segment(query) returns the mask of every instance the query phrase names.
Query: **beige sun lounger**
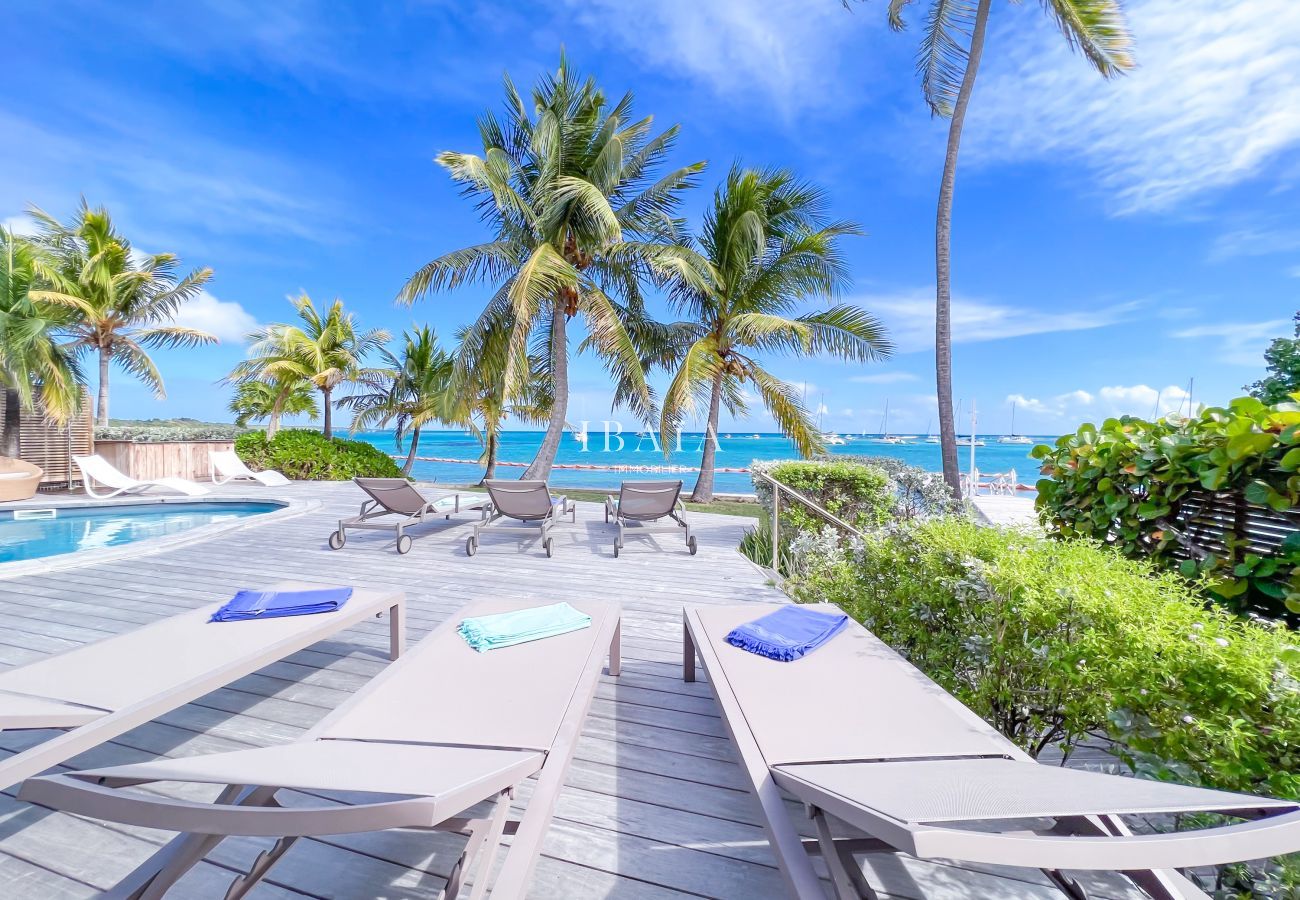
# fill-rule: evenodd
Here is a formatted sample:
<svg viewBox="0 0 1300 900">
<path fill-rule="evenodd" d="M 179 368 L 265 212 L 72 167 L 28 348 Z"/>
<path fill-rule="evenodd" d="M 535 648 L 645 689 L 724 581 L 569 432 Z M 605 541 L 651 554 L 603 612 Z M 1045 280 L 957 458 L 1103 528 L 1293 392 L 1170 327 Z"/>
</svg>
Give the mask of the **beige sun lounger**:
<svg viewBox="0 0 1300 900">
<path fill-rule="evenodd" d="M 287 745 L 122 766 L 32 779 L 25 783 L 20 798 L 81 815 L 183 833 L 116 886 L 113 897 L 158 897 L 227 835 L 270 836 L 280 840 L 231 885 L 228 900 L 244 897 L 299 837 L 396 829 L 426 829 L 467 835 L 468 843 L 449 875 L 445 896 L 452 899 L 469 878 L 475 900 L 484 896 L 502 836 L 514 837 L 491 887 L 494 899 L 513 900 L 524 894 L 608 651 L 610 675 L 620 673 L 620 612 L 617 605 L 595 600 L 571 602 L 593 618 L 589 628 L 483 653 L 472 650 L 456 630 L 462 618 L 534 607 L 537 601 L 486 600 L 460 611 L 298 740 Z M 206 804 L 129 790 L 129 786 L 167 781 L 226 785 L 216 803 Z M 333 803 L 281 806 L 274 797 L 282 789 L 309 792 L 358 792 L 383 795 L 350 805 Z M 537 778 L 523 816 L 517 822 L 508 818 L 514 788 L 533 775 Z M 467 818 L 466 811 L 483 801 L 493 801 L 486 818 Z"/>
<path fill-rule="evenodd" d="M 171 477 L 141 481 L 124 474 L 99 455 L 74 456 L 74 460 L 83 475 L 83 485 L 88 495 L 97 499 L 107 499 L 123 494 L 137 494 L 153 488 L 169 490 L 191 496 L 200 496 L 210 493 L 210 488 L 185 478 Z M 96 482 L 108 490 L 97 492 L 94 486 Z"/>
<path fill-rule="evenodd" d="M 726 644 L 729 630 L 777 607 L 756 604 L 685 610 L 684 678 L 694 681 L 696 654 L 704 666 L 759 803 L 770 843 L 792 896 L 822 900 L 826 896 L 807 852 L 823 856 L 836 897 L 875 896 L 853 854 L 893 850 L 916 857 L 1042 869 L 1069 897 L 1085 896 L 1066 870 L 1121 871 L 1155 899 L 1206 896 L 1173 869 L 1264 858 L 1300 850 L 1300 807 L 1297 803 L 1038 764 L 856 622 L 801 660 L 779 663 Z M 1248 818 L 1249 822 L 1194 831 L 1134 836 L 1119 816 L 1215 812 Z M 781 795 L 782 790 L 805 805 L 816 826 L 818 840 L 800 840 Z M 845 826 L 868 837 L 845 840 L 837 836 Z M 838 687 L 854 691 L 848 702 Z M 1043 819 L 1055 825 L 1041 834 Z M 814 607 L 838 613 L 831 604 Z"/>
<path fill-rule="evenodd" d="M 209 623 L 208 619 L 221 604 L 213 604 L 0 673 L 0 731 L 35 729 L 68 729 L 64 733 L 0 761 L 0 788 L 8 787 L 309 646 L 333 636 L 362 621 L 386 613 L 390 614 L 391 654 L 395 659 L 403 647 L 405 595 L 397 591 L 356 590 L 343 607 L 335 612 L 244 622 Z M 275 585 L 282 590 L 321 587 L 297 582 Z"/>
<path fill-rule="evenodd" d="M 553 556 L 554 540 L 548 533 L 563 515 L 569 515 L 571 523 L 576 521 L 576 503 L 563 496 L 553 496 L 545 480 L 510 480 L 494 479 L 483 482 L 489 493 L 489 501 L 483 510 L 483 518 L 474 525 L 473 532 L 466 540 L 466 554 L 472 556 L 477 552 L 481 533 L 486 530 L 506 526 L 518 526 L 540 529 L 541 542 L 548 558 Z"/>
<path fill-rule="evenodd" d="M 412 538 L 405 533 L 405 529 L 427 522 L 440 515 L 449 521 L 452 515 L 465 511 L 482 511 L 487 501 L 480 495 L 444 494 L 431 502 L 405 478 L 356 477 L 353 482 L 370 498 L 363 502 L 358 515 L 339 520 L 338 527 L 328 538 L 329 548 L 339 550 L 346 544 L 347 530 L 352 529 L 394 530 L 397 553 L 404 554 L 412 548 Z"/>
<path fill-rule="evenodd" d="M 219 485 L 235 480 L 244 480 L 255 481 L 267 487 L 287 486 L 292 482 L 281 473 L 274 470 L 252 471 L 233 449 L 228 451 L 210 451 L 209 456 L 211 481 Z"/>
<path fill-rule="evenodd" d="M 618 527 L 618 534 L 614 546 L 614 557 L 618 557 L 624 547 L 629 525 L 634 534 L 648 534 L 656 531 L 676 533 L 679 528 L 683 529 L 687 548 L 691 556 L 697 553 L 698 545 L 685 518 L 685 508 L 680 497 L 684 482 L 677 481 L 625 481 L 621 483 L 619 495 L 607 495 L 605 502 L 605 521 L 610 523 L 611 517 Z M 659 524 L 667 518 L 667 523 Z"/>
</svg>

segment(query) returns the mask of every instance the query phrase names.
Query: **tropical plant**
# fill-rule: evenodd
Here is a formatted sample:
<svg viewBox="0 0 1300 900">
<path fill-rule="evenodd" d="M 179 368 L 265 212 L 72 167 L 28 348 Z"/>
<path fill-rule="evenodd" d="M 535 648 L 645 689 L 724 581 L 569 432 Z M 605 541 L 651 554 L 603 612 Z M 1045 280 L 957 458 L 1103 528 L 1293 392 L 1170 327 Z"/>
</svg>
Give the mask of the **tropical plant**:
<svg viewBox="0 0 1300 900">
<path fill-rule="evenodd" d="M 277 385 L 264 381 L 250 380 L 239 383 L 228 407 L 229 411 L 236 416 L 235 425 L 243 429 L 251 423 L 269 420 L 268 433 L 273 436 L 279 429 L 280 416 L 305 416 L 313 422 L 319 419 L 320 413 L 311 383 L 304 380 L 292 382 L 288 391 L 283 393 Z"/>
<path fill-rule="evenodd" d="M 936 381 L 944 478 L 956 498 L 960 498 L 960 480 L 952 398 L 951 268 L 950 263 L 952 208 L 959 149 L 964 123 L 982 57 L 992 0 L 930 0 L 916 65 L 926 103 L 932 114 L 950 120 L 936 219 Z M 1135 66 L 1131 51 L 1132 42 L 1123 13 L 1122 0 L 1041 0 L 1045 12 L 1054 19 L 1071 48 L 1078 50 L 1103 77 L 1112 78 Z M 903 13 L 915 0 L 889 0 L 887 8 L 889 26 L 898 32 L 907 28 Z"/>
<path fill-rule="evenodd" d="M 1212 598 L 1236 611 L 1300 619 L 1300 485 L 1300 401 L 1266 405 L 1252 397 L 1234 399 L 1227 408 L 1209 407 L 1192 418 L 1170 417 L 1151 422 L 1134 417 L 1110 418 L 1098 426 L 1086 423 L 1051 446 L 1038 445 L 1030 452 L 1043 463 L 1036 504 L 1043 522 L 1052 533 L 1064 538 L 1085 537 L 1112 545 L 1125 555 L 1149 559 L 1203 585 Z M 1265 531 L 1278 537 L 1263 542 L 1244 531 L 1245 524 L 1267 515 Z"/>
<path fill-rule="evenodd" d="M 1255 398 L 1265 403 L 1274 404 L 1287 401 L 1293 393 L 1300 392 L 1300 311 L 1294 317 L 1295 329 L 1294 338 L 1279 337 L 1271 342 L 1264 355 L 1269 375 L 1246 388 Z"/>
<path fill-rule="evenodd" d="M 265 326 L 249 335 L 251 343 L 247 358 L 239 363 L 225 379 L 238 385 L 250 381 L 261 381 L 277 388 L 281 397 L 288 397 L 298 383 L 307 382 L 322 394 L 323 417 L 322 432 L 326 438 L 332 437 L 333 392 L 341 386 L 356 383 L 374 375 L 364 364 L 368 355 L 381 349 L 391 336 L 383 329 L 359 331 L 354 315 L 345 311 L 342 299 L 335 299 L 322 316 L 306 293 L 290 300 L 302 324 L 277 323 Z"/>
<path fill-rule="evenodd" d="M 341 402 L 354 410 L 351 432 L 395 423 L 395 442 L 399 453 L 409 432 L 410 449 L 402 469 L 404 475 L 410 475 L 417 453 L 422 429 L 432 423 L 454 422 L 457 399 L 450 386 L 454 367 L 452 357 L 438 345 L 436 334 L 427 324 L 403 334 L 404 342 L 400 356 L 385 348 L 380 353 L 385 365 L 364 379 L 370 391 L 355 394 Z"/>
<path fill-rule="evenodd" d="M 642 314 L 641 281 L 647 277 L 690 276 L 691 256 L 674 243 L 678 223 L 672 218 L 680 194 L 704 166 L 699 162 L 656 175 L 678 136 L 676 125 L 652 136 L 650 117 L 633 119 L 630 92 L 612 106 L 593 80 L 581 78 L 562 56 L 558 72 L 539 81 L 528 104 L 507 77 L 505 120 L 489 113 L 478 120 L 483 155 L 445 151 L 436 159 L 473 200 L 493 234 L 491 241 L 446 253 L 419 269 L 401 290 L 398 300 L 409 303 L 434 292 L 476 282 L 488 282 L 495 292 L 480 316 L 465 332 L 457 367 L 465 372 L 492 330 L 509 328 L 503 375 L 504 396 L 515 396 L 532 373 L 527 349 L 540 353 L 553 394 L 546 436 L 524 477 L 548 475 L 565 428 L 568 403 L 568 320 L 580 316 L 586 328 L 587 342 L 617 378 L 632 385 L 625 399 L 640 418 L 650 419 L 653 403 L 636 344 L 626 325 Z"/>
<path fill-rule="evenodd" d="M 198 296 L 213 272 L 207 268 L 195 269 L 181 277 L 178 258 L 171 253 L 142 254 L 116 229 L 106 208 L 91 209 L 83 200 L 75 216 L 65 224 L 37 208 L 30 211 L 40 231 L 36 241 L 50 254 L 50 265 L 41 267 L 47 285 L 35 294 L 39 299 L 66 308 L 74 315 L 60 329 L 74 355 L 97 354 L 98 362 L 97 424 L 109 424 L 109 374 L 114 363 L 150 387 L 158 399 L 166 396 L 162 376 L 147 351 L 151 349 L 174 349 L 216 343 L 218 338 L 203 331 L 173 324 L 183 306 Z"/>
<path fill-rule="evenodd" d="M 42 257 L 44 250 L 0 227 L 0 386 L 3 390 L 3 456 L 18 456 L 19 420 L 21 413 L 35 411 L 38 407 L 55 422 L 65 422 L 80 409 L 83 397 L 82 375 L 76 359 L 59 342 L 56 331 L 67 324 L 70 314 L 66 308 L 37 299 L 34 294 L 40 290 L 40 272 L 49 265 Z"/>
<path fill-rule="evenodd" d="M 245 433 L 235 440 L 235 451 L 254 470 L 276 470 L 295 480 L 325 480 L 344 481 L 359 477 L 400 477 L 401 473 L 395 462 L 381 449 L 366 442 L 326 437 L 318 432 L 288 429 L 270 439 L 261 431 Z"/>
<path fill-rule="evenodd" d="M 825 215 L 826 193 L 798 180 L 788 170 L 733 168 L 715 194 L 698 240 L 688 245 L 700 254 L 701 261 L 670 281 L 670 302 L 689 319 L 668 327 L 665 338 L 678 349 L 674 375 L 662 402 L 660 432 L 664 447 L 672 446 L 683 419 L 701 403 L 708 404 L 700 473 L 691 499 L 701 503 L 712 499 L 719 418 L 722 407 L 742 416 L 747 410 L 745 383 L 752 384 L 764 406 L 804 456 L 823 449 L 820 432 L 792 386 L 770 373 L 756 357 L 761 353 L 800 355 L 825 354 L 844 361 L 859 362 L 888 357 L 893 351 L 879 322 L 860 308 L 843 304 L 795 316 L 797 308 L 806 298 L 832 298 L 848 283 L 839 239 L 859 232 L 853 223 L 829 221 Z"/>
</svg>

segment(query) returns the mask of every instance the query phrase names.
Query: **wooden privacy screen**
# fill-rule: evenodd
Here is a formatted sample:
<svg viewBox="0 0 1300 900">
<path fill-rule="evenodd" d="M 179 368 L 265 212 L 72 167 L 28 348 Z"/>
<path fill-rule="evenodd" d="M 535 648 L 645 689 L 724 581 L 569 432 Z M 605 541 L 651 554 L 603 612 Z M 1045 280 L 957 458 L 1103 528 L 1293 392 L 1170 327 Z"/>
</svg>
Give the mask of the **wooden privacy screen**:
<svg viewBox="0 0 1300 900">
<path fill-rule="evenodd" d="M 56 425 L 46 419 L 39 408 L 34 412 L 21 414 L 19 457 L 40 467 L 43 471 L 41 486 L 70 487 L 81 482 L 81 476 L 71 457 L 75 455 L 87 455 L 93 453 L 93 416 L 88 398 L 81 412 L 65 426 Z"/>
</svg>

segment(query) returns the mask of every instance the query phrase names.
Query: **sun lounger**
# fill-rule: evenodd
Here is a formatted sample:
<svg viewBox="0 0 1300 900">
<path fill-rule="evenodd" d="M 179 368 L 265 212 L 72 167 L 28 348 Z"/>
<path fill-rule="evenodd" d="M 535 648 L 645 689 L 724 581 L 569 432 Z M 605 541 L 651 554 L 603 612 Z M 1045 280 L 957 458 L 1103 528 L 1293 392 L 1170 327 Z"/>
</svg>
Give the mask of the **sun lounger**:
<svg viewBox="0 0 1300 900">
<path fill-rule="evenodd" d="M 553 556 L 554 540 L 548 533 L 563 515 L 569 515 L 571 522 L 576 522 L 576 504 L 565 497 L 552 495 L 546 482 L 541 480 L 488 480 L 484 482 L 489 494 L 489 501 L 485 507 L 482 520 L 474 525 L 473 533 L 466 541 L 466 555 L 473 556 L 477 551 L 481 533 L 490 528 L 505 526 L 520 526 L 540 529 L 541 540 L 547 556 Z"/>
<path fill-rule="evenodd" d="M 290 480 L 278 471 L 270 470 L 255 472 L 248 467 L 234 450 L 228 451 L 209 451 L 211 479 L 215 484 L 224 484 L 234 480 L 252 480 L 269 487 L 285 486 L 291 484 Z"/>
<path fill-rule="evenodd" d="M 774 608 L 750 604 L 685 610 L 684 678 L 694 680 L 696 654 L 704 665 L 762 812 L 768 837 L 792 897 L 822 899 L 825 895 L 807 852 L 821 853 L 837 897 L 874 896 L 853 853 L 895 851 L 916 857 L 1042 869 L 1069 897 L 1085 896 L 1066 870 L 1120 870 L 1154 898 L 1205 897 L 1174 869 L 1269 857 L 1300 850 L 1300 803 L 1290 802 L 1039 764 L 855 622 L 808 656 L 790 663 L 770 660 L 725 643 L 726 633 Z M 1165 815 L 1211 811 L 1253 820 L 1243 823 L 1188 832 L 1132 835 L 1120 815 Z M 819 839 L 801 841 L 780 794 L 783 790 L 806 806 Z M 839 838 L 845 827 L 868 838 Z M 839 612 L 831 604 L 814 607 Z"/>
<path fill-rule="evenodd" d="M 684 529 L 686 544 L 691 556 L 696 554 L 698 545 L 685 518 L 685 509 L 680 497 L 683 481 L 668 481 L 622 482 L 619 494 L 606 496 L 605 505 L 605 522 L 611 522 L 611 516 L 618 526 L 618 535 L 614 544 L 614 556 L 618 557 L 624 545 L 628 525 L 635 525 L 634 533 L 646 534 L 658 531 L 676 532 L 678 528 Z M 665 524 L 656 524 L 665 519 L 670 520 Z"/>
<path fill-rule="evenodd" d="M 191 480 L 175 477 L 169 477 L 144 481 L 137 480 L 121 472 L 99 455 L 73 457 L 83 476 L 83 484 L 88 495 L 97 499 L 107 499 L 123 494 L 136 494 L 155 487 L 170 490 L 190 496 L 200 496 L 209 493 L 210 489 Z M 94 482 L 109 489 L 105 492 L 95 492 Z"/>
<path fill-rule="evenodd" d="M 449 520 L 453 514 L 469 510 L 482 510 L 486 504 L 485 500 L 455 493 L 430 501 L 404 478 L 357 478 L 353 481 L 371 498 L 363 503 L 357 516 L 340 520 L 337 530 L 329 535 L 328 543 L 331 549 L 341 549 L 346 543 L 347 529 L 394 530 L 398 554 L 406 554 L 412 546 L 412 538 L 404 532 L 406 528 L 424 523 L 438 516 Z M 384 517 L 384 522 L 372 521 Z M 397 520 L 388 519 L 395 515 Z"/>
<path fill-rule="evenodd" d="M 5 788 L 253 672 L 374 616 L 390 613 L 391 653 L 395 659 L 402 647 L 405 597 L 398 591 L 357 590 L 337 612 L 244 623 L 212 623 L 207 620 L 222 604 L 214 604 L 0 673 L 0 731 L 68 728 L 64 733 L 0 761 L 0 789 Z M 320 586 L 290 583 L 275 586 L 283 590 Z"/>
<path fill-rule="evenodd" d="M 514 837 L 492 884 L 493 898 L 515 900 L 524 894 L 608 651 L 610 675 L 619 674 L 620 612 L 616 604 L 578 599 L 572 604 L 592 617 L 591 627 L 480 654 L 470 647 L 456 630 L 464 617 L 514 611 L 536 605 L 536 601 L 487 600 L 460 611 L 298 740 L 285 745 L 122 766 L 32 779 L 24 785 L 20 798 L 81 815 L 183 833 L 116 886 L 114 897 L 157 897 L 227 835 L 279 838 L 231 887 L 230 900 L 245 896 L 299 837 L 403 829 L 445 831 L 469 836 L 463 852 L 451 869 L 444 897 L 453 898 L 468 879 L 472 898 L 483 897 L 503 835 Z M 227 785 L 215 803 L 201 803 L 128 789 L 160 781 Z M 537 777 L 521 819 L 509 819 L 513 790 L 531 776 Z M 317 801 L 317 792 L 353 792 L 382 795 L 347 804 Z M 469 818 L 466 811 L 485 801 L 493 805 L 485 817 Z M 282 807 L 275 799 L 280 790 L 306 792 Z"/>
</svg>

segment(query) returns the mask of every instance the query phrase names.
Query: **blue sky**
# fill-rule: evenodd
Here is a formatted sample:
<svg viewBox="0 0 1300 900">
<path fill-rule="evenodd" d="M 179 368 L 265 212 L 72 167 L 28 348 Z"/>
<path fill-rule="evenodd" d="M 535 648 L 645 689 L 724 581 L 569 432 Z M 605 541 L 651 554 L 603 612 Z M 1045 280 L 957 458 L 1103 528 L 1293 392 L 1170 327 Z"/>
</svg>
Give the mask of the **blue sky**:
<svg viewBox="0 0 1300 900">
<path fill-rule="evenodd" d="M 137 246 L 215 269 L 209 293 L 185 318 L 222 336 L 220 347 L 158 355 L 170 393 L 163 403 L 116 372 L 113 415 L 224 418 L 228 390 L 213 384 L 245 352 L 239 336 L 256 323 L 284 320 L 287 295 L 305 290 L 322 303 L 340 295 L 367 325 L 400 329 L 428 320 L 446 337 L 472 317 L 489 292 L 473 287 L 402 310 L 392 300 L 409 273 L 437 254 L 485 238 L 477 217 L 432 158 L 441 149 L 477 150 L 474 117 L 500 105 L 503 71 L 525 86 L 556 64 L 561 46 L 612 95 L 634 90 L 638 111 L 683 126 L 676 161 L 708 160 L 709 168 L 684 210 L 694 224 L 730 162 L 787 166 L 830 190 L 835 215 L 859 221 L 869 234 L 847 245 L 854 283 L 847 296 L 883 318 L 900 349 L 893 361 L 867 366 L 773 359 L 777 374 L 807 385 L 810 406 L 824 402 L 827 428 L 875 431 L 888 399 L 893 432 L 923 432 L 932 416 L 933 210 L 947 124 L 928 117 L 911 65 L 918 29 L 899 35 L 884 27 L 883 0 L 844 10 L 838 0 L 555 0 L 549 3 L 344 2 L 47 3 L 19 0 L 8 7 L 6 84 L 0 102 L 0 220 L 18 225 L 29 202 L 65 218 L 80 196 L 107 206 Z M 1119 82 L 1104 82 L 1070 51 L 1037 5 L 998 2 L 963 149 L 954 225 L 956 395 L 979 404 L 982 432 L 1003 432 L 1015 398 L 1018 432 L 1056 434 L 1086 418 L 1178 407 L 1192 377 L 1197 401 L 1225 402 L 1262 373 L 1261 351 L 1300 305 L 1300 12 L 1295 0 L 1130 0 L 1139 70 Z M 571 420 L 608 416 L 608 381 L 592 358 L 574 364 Z M 770 427 L 761 413 L 744 428 Z"/>
</svg>

